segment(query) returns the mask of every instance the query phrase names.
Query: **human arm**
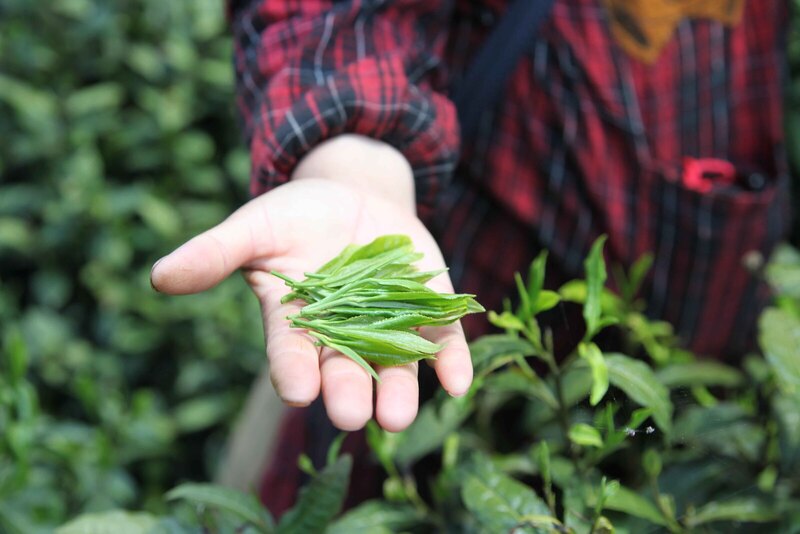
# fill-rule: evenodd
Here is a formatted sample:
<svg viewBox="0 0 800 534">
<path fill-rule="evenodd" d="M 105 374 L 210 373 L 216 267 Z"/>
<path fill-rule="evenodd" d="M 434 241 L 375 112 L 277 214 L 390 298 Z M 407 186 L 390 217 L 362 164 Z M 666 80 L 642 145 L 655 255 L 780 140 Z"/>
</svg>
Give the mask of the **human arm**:
<svg viewBox="0 0 800 534">
<path fill-rule="evenodd" d="M 290 329 L 285 317 L 297 311 L 297 303 L 279 303 L 288 290 L 270 271 L 276 270 L 300 279 L 304 271 L 314 270 L 350 242 L 365 243 L 382 234 L 400 233 L 409 235 L 425 256 L 419 267 L 428 271 L 445 266 L 437 245 L 415 214 L 410 166 L 396 150 L 382 143 L 361 137 L 340 136 L 312 150 L 297 168 L 290 182 L 254 199 L 216 227 L 186 243 L 155 265 L 151 276 L 154 287 L 169 294 L 192 293 L 209 289 L 240 267 L 262 305 L 271 377 L 279 396 L 288 404 L 301 406 L 310 403 L 321 391 L 330 418 L 337 427 L 351 431 L 362 426 L 372 415 L 372 381 L 365 371 L 348 359 L 329 350 L 319 349 L 305 332 Z M 418 403 L 417 364 L 377 369 L 382 381 L 377 386 L 375 416 L 383 428 L 395 431 L 405 428 L 415 417 Z M 459 323 L 450 326 L 427 329 L 422 334 L 445 347 L 433 365 L 444 388 L 455 396 L 465 393 L 472 379 L 470 355 Z M 452 292 L 452 286 L 446 273 L 429 282 L 437 291 Z M 382 180 L 368 179 L 378 172 Z"/>
</svg>

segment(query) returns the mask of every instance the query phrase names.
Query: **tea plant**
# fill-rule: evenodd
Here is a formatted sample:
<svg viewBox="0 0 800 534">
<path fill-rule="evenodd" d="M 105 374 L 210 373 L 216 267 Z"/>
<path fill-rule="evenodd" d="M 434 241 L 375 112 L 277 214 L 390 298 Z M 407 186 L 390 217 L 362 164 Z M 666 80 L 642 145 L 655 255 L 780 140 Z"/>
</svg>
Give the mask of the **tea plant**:
<svg viewBox="0 0 800 534">
<path fill-rule="evenodd" d="M 382 499 L 369 501 L 339 516 L 350 472 L 350 457 L 338 455 L 339 439 L 331 449 L 327 465 L 318 472 L 304 456 L 299 464 L 314 476 L 294 508 L 277 523 L 249 496 L 207 485 L 182 485 L 167 496 L 195 503 L 194 520 L 184 513 L 183 520 L 133 515 L 128 523 L 150 521 L 140 532 L 191 531 L 196 523 L 211 531 L 296 532 L 551 532 L 555 533 L 660 532 L 800 532 L 800 421 L 796 412 L 800 402 L 800 253 L 788 247 L 780 249 L 765 272 L 777 295 L 774 305 L 761 316 L 759 341 L 764 354 L 747 356 L 740 367 L 700 359 L 679 347 L 668 325 L 644 318 L 636 295 L 650 261 L 644 257 L 626 273 L 614 270 L 620 297 L 605 288 L 607 275 L 599 239 L 585 261 L 586 276 L 554 291 L 544 288 L 546 253 L 533 262 L 526 280 L 517 277 L 519 306 L 489 316 L 505 333 L 480 337 L 471 346 L 476 378 L 468 394 L 460 399 L 441 394 L 423 406 L 416 420 L 406 431 L 393 435 L 370 423 L 367 434 L 374 454 L 387 473 Z M 546 312 L 565 306 L 580 306 L 585 325 L 574 348 L 561 356 L 556 349 L 556 334 L 541 320 Z M 120 515 L 102 515 L 78 519 L 58 532 L 67 534 L 120 521 Z M 599 334 L 615 328 L 628 354 L 602 350 Z"/>
</svg>

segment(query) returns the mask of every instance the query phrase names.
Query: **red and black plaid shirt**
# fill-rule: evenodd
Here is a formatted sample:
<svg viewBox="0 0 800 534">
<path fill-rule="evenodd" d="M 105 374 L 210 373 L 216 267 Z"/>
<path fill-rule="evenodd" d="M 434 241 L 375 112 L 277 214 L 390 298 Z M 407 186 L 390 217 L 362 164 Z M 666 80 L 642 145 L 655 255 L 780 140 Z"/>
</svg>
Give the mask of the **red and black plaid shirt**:
<svg viewBox="0 0 800 534">
<path fill-rule="evenodd" d="M 768 295 L 742 259 L 754 252 L 766 257 L 788 226 L 788 180 L 782 145 L 783 37 L 789 9 L 782 0 L 748 0 L 741 23 L 733 29 L 711 20 L 683 20 L 653 65 L 644 64 L 624 53 L 609 32 L 608 13 L 601 0 L 559 0 L 543 30 L 531 36 L 529 49 L 512 75 L 502 101 L 485 112 L 477 139 L 460 147 L 455 109 L 447 94 L 507 4 L 502 0 L 253 0 L 232 5 L 239 103 L 253 159 L 252 193 L 257 195 L 286 181 L 297 161 L 319 142 L 346 131 L 384 140 L 402 151 L 414 169 L 420 213 L 436 232 L 458 290 L 473 292 L 488 309 L 498 309 L 503 296 L 511 294 L 514 271 L 523 271 L 540 248 L 550 249 L 551 266 L 564 280 L 581 274 L 582 261 L 595 237 L 608 233 L 607 261 L 627 265 L 648 251 L 656 258 L 644 291 L 651 316 L 668 320 L 689 347 L 704 354 L 722 358 L 739 354 L 752 344 L 756 314 Z M 706 159 L 723 160 L 706 169 Z M 472 322 L 472 334 L 485 328 Z"/>
</svg>

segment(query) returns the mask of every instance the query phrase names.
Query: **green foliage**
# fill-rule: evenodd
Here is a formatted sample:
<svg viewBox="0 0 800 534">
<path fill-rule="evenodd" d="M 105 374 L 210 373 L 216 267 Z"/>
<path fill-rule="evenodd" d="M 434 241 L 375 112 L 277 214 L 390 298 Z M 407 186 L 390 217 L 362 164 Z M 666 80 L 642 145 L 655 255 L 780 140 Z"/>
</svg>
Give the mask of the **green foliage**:
<svg viewBox="0 0 800 534">
<path fill-rule="evenodd" d="M 261 507 L 257 499 L 250 495 L 244 495 L 237 491 L 208 484 L 183 484 L 168 492 L 165 497 L 169 500 L 183 500 L 204 506 L 210 506 L 234 515 L 260 532 L 265 533 L 272 532 L 275 528 L 273 519 L 269 513 Z"/>
<path fill-rule="evenodd" d="M 241 279 L 232 279 L 206 295 L 169 299 L 154 292 L 148 283 L 150 264 L 189 236 L 219 221 L 246 198 L 248 159 L 235 125 L 231 45 L 221 1 L 81 0 L 38 2 L 7 0 L 0 11 L 0 254 L 0 532 L 31 532 L 31 524 L 48 531 L 80 512 L 97 512 L 117 507 L 142 507 L 155 513 L 165 510 L 161 495 L 183 479 L 210 478 L 221 443 L 264 356 L 258 305 Z"/>
<path fill-rule="evenodd" d="M 777 296 L 781 307 L 766 310 L 760 324 L 760 340 L 767 357 L 751 356 L 741 371 L 718 362 L 696 361 L 690 353 L 678 349 L 670 331 L 641 317 L 635 296 L 602 298 L 605 290 L 595 282 L 572 281 L 555 293 L 542 288 L 545 255 L 532 264 L 527 282 L 518 277 L 519 308 L 490 315 L 506 334 L 485 336 L 472 344 L 476 380 L 467 395 L 456 399 L 442 393 L 422 407 L 415 422 L 404 432 L 388 434 L 371 421 L 367 429 L 367 440 L 387 474 L 383 501 L 369 501 L 337 518 L 350 476 L 350 457 L 337 458 L 341 437 L 331 446 L 328 466 L 318 473 L 307 458 L 299 460 L 312 477 L 296 504 L 275 527 L 250 496 L 207 486 L 183 486 L 172 492 L 238 518 L 238 528 L 251 524 L 260 532 L 511 532 L 597 534 L 607 532 L 743 532 L 757 530 L 793 533 L 800 501 L 800 420 L 797 416 L 797 398 L 791 374 L 800 346 L 791 342 L 793 321 L 799 319 L 784 302 L 797 297 L 784 293 Z M 595 324 L 567 357 L 555 357 L 553 334 L 540 328 L 538 314 L 550 308 L 538 305 L 549 293 L 583 303 L 585 319 Z M 631 355 L 603 350 L 598 333 L 613 324 Z M 416 479 L 411 466 L 429 455 L 440 455 L 439 470 Z M 594 247 L 586 267 L 589 278 L 604 272 L 601 246 Z M 215 532 L 227 532 L 225 525 L 200 516 L 196 521 Z M 643 275 L 617 272 L 631 281 Z M 509 416 L 515 432 L 508 432 Z M 642 336 L 652 328 L 659 333 Z M 170 515 L 152 521 L 169 521 Z"/>
</svg>

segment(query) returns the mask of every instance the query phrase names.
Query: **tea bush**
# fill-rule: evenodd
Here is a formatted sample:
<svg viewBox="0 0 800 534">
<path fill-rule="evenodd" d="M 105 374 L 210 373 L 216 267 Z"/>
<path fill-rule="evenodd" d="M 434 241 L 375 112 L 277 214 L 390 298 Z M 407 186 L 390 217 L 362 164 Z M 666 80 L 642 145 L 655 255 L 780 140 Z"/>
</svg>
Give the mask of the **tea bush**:
<svg viewBox="0 0 800 534">
<path fill-rule="evenodd" d="M 367 434 L 373 453 L 387 473 L 382 499 L 369 501 L 337 518 L 346 494 L 351 465 L 350 457 L 337 453 L 341 440 L 335 442 L 320 472 L 303 456 L 298 465 L 314 476 L 293 507 L 277 524 L 252 496 L 204 484 L 186 484 L 171 491 L 166 498 L 190 502 L 198 513 L 192 518 L 191 507 L 176 508 L 180 516 L 100 514 L 85 516 L 66 525 L 57 533 L 112 532 L 112 525 L 128 524 L 134 532 L 193 532 L 202 527 L 207 532 L 307 533 L 312 532 L 372 533 L 377 532 L 528 532 L 532 533 L 689 532 L 800 532 L 800 274 L 800 251 L 787 247 L 779 250 L 765 273 L 778 295 L 775 305 L 764 312 L 759 322 L 759 342 L 764 355 L 748 355 L 740 368 L 700 359 L 677 346 L 668 323 L 647 321 L 635 296 L 650 261 L 645 257 L 626 274 L 615 272 L 621 297 L 604 289 L 607 276 L 599 240 L 585 262 L 586 279 L 572 281 L 555 291 L 544 289 L 546 254 L 534 260 L 526 283 L 519 277 L 519 306 L 489 316 L 505 333 L 480 337 L 470 346 L 477 376 L 469 393 L 460 399 L 442 394 L 422 407 L 416 420 L 404 433 L 387 433 L 371 422 Z M 552 331 L 539 325 L 539 315 L 565 303 L 582 306 L 584 325 L 582 339 L 565 358 L 556 358 Z M 606 328 L 617 328 L 628 354 L 603 352 L 595 341 Z M 427 457 L 428 468 L 415 472 L 414 465 Z"/>
<path fill-rule="evenodd" d="M 177 299 L 160 296 L 148 286 L 150 264 L 188 236 L 215 223 L 246 199 L 249 164 L 234 119 L 232 49 L 220 0 L 167 1 L 71 0 L 48 2 L 5 0 L 0 7 L 0 220 L 0 532 L 25 531 L 21 525 L 55 525 L 80 512 L 132 505 L 161 509 L 161 494 L 184 478 L 210 478 L 221 443 L 263 358 L 263 337 L 257 304 L 242 280 L 234 278 L 208 294 Z"/>
</svg>

